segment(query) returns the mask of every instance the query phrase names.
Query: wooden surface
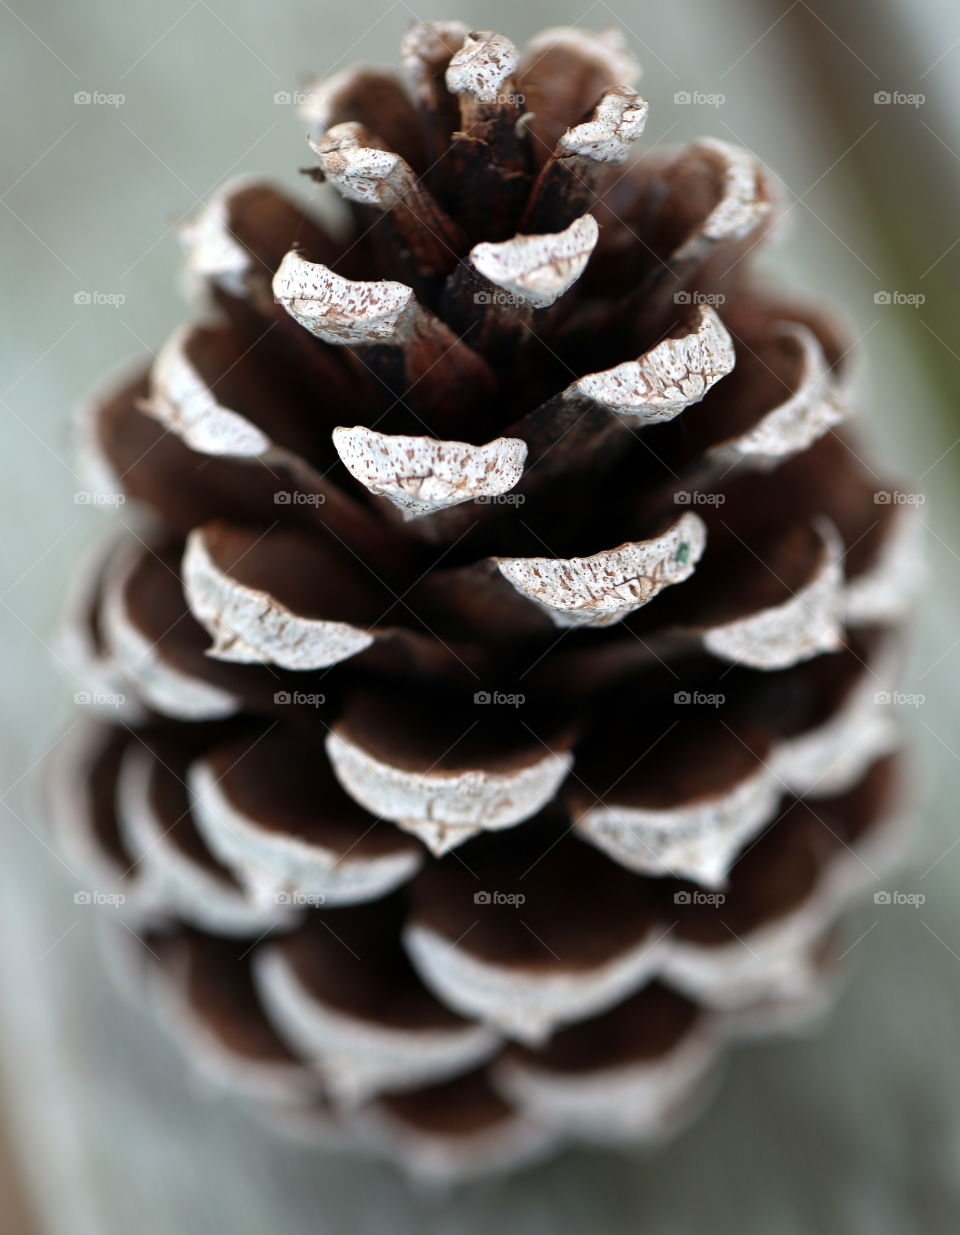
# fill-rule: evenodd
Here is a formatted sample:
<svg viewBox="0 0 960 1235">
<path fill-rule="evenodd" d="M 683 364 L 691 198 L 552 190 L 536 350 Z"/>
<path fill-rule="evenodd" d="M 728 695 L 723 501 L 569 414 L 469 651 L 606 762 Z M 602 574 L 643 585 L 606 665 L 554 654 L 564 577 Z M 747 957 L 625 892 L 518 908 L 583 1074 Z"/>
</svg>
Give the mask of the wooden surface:
<svg viewBox="0 0 960 1235">
<path fill-rule="evenodd" d="M 924 829 L 913 862 L 892 886 L 927 896 L 922 908 L 864 906 L 844 943 L 854 973 L 836 1013 L 816 1037 L 739 1049 L 708 1114 L 672 1146 L 649 1157 L 572 1153 L 508 1181 L 475 1185 L 456 1197 L 421 1197 L 385 1168 L 278 1141 L 230 1103 L 198 1086 L 147 1017 L 123 1005 L 107 983 L 96 955 L 94 908 L 74 905 L 75 880 L 49 848 L 36 761 L 71 708 L 51 643 L 65 573 L 104 518 L 75 502 L 66 414 L 77 393 L 114 361 L 162 340 L 183 314 L 171 273 L 177 250 L 169 224 L 228 174 L 258 170 L 288 181 L 304 159 L 300 124 L 273 94 L 294 88 L 302 71 L 342 68 L 337 58 L 392 61 L 408 8 L 257 0 L 160 0 L 148 6 L 50 0 L 20 11 L 30 30 L 0 6 L 0 45 L 15 124 L 5 142 L 0 223 L 10 242 L 5 287 L 18 289 L 0 339 L 4 388 L 3 638 L 5 847 L 0 872 L 0 1035 L 17 1152 L 43 1235 L 308 1235 L 479 1235 L 488 1232 L 709 1235 L 953 1235 L 960 1198 L 960 1085 L 955 1076 L 960 1014 L 960 861 L 956 809 L 958 716 L 956 435 L 915 341 L 928 328 L 960 354 L 945 305 L 930 304 L 923 322 L 874 304 L 876 291 L 922 273 L 893 265 L 889 235 L 912 224 L 855 183 L 828 107 L 818 106 L 806 47 L 772 5 L 684 0 L 673 5 L 598 4 L 585 20 L 596 26 L 619 17 L 647 68 L 642 89 L 651 102 L 650 141 L 711 134 L 749 146 L 780 171 L 795 199 L 785 252 L 771 263 L 806 288 L 844 301 L 863 338 L 869 392 L 862 403 L 889 460 L 921 480 L 930 524 L 931 585 L 915 643 L 913 687 L 926 701 L 903 715 L 918 748 Z M 522 37 L 541 25 L 578 20 L 587 6 L 569 0 L 513 6 L 469 1 L 454 15 Z M 915 77 L 960 35 L 960 15 L 941 9 L 942 36 L 914 56 L 928 0 L 898 29 L 903 62 Z M 847 67 L 859 90 L 910 89 L 907 80 L 878 85 L 852 48 Z M 121 309 L 73 304 L 82 290 L 125 294 Z M 928 92 L 941 98 L 960 49 L 928 73 Z M 679 91 L 726 94 L 718 108 L 673 105 Z M 125 93 L 123 106 L 73 104 L 75 91 Z M 945 232 L 924 237 L 931 261 L 955 239 Z M 955 144 L 933 111 L 918 117 Z M 953 176 L 958 157 L 944 151 L 944 181 Z M 882 22 L 885 3 L 871 7 L 869 21 Z"/>
</svg>

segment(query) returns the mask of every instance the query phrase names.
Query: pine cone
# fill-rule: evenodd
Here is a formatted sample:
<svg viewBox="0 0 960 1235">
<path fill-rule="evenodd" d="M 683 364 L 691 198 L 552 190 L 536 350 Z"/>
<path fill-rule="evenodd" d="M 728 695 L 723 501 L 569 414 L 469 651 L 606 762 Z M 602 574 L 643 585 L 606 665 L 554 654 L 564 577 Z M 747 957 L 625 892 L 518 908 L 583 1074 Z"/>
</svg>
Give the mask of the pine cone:
<svg viewBox="0 0 960 1235">
<path fill-rule="evenodd" d="M 771 181 L 748 153 L 717 140 L 637 156 L 648 105 L 631 88 L 638 70 L 617 35 L 548 29 L 521 54 L 505 37 L 447 22 L 413 27 L 402 46 L 414 98 L 390 74 L 354 69 L 312 87 L 306 107 L 316 195 L 343 199 L 337 223 L 321 222 L 276 188 L 251 179 L 225 187 L 184 233 L 190 282 L 209 312 L 174 335 L 150 367 L 124 374 L 91 399 L 80 420 L 82 446 L 104 494 L 123 492 L 147 517 L 86 572 L 70 628 L 71 649 L 104 716 L 69 761 L 59 816 L 66 844 L 145 944 L 135 966 L 207 1070 L 304 1135 L 384 1150 L 423 1175 L 446 1176 L 513 1165 L 570 1138 L 615 1142 L 659 1137 L 690 1109 L 728 1035 L 791 1026 L 825 1001 L 833 972 L 830 932 L 841 907 L 870 880 L 896 835 L 895 735 L 877 692 L 894 681 L 897 625 L 917 570 L 911 508 L 888 501 L 841 424 L 852 400 L 847 341 L 828 315 L 750 281 L 748 256 L 776 230 L 778 206 Z"/>
</svg>

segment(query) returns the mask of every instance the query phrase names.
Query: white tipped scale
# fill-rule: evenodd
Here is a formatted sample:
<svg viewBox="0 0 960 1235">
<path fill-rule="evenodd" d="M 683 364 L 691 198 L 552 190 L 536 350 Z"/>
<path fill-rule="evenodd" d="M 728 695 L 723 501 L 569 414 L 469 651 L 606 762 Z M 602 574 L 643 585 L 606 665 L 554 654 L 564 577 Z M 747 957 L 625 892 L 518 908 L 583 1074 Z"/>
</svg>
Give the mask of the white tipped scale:
<svg viewBox="0 0 960 1235">
<path fill-rule="evenodd" d="M 801 961 L 797 976 L 790 989 L 733 1009 L 713 1010 L 713 1017 L 718 1029 L 727 1038 L 748 1040 L 773 1035 L 806 1034 L 817 1028 L 835 1001 L 841 981 L 840 973 L 825 968 L 821 957 L 813 955 Z"/>
<path fill-rule="evenodd" d="M 297 116 L 308 125 L 308 139 L 312 141 L 324 135 L 330 126 L 335 110 L 337 99 L 363 76 L 364 70 L 359 66 L 351 66 L 326 78 L 312 78 L 306 83 L 303 93 L 303 100 L 297 107 Z"/>
<path fill-rule="evenodd" d="M 186 326 L 177 330 L 158 353 L 151 372 L 151 396 L 142 409 L 182 439 L 192 449 L 201 453 L 246 458 L 260 457 L 270 449 L 271 442 L 268 436 L 242 415 L 220 404 L 189 357 L 188 346 L 194 327 Z"/>
<path fill-rule="evenodd" d="M 149 993 L 164 1026 L 190 1062 L 197 1077 L 217 1089 L 265 1103 L 268 1109 L 279 1103 L 302 1102 L 319 1093 L 320 1079 L 294 1057 L 258 1058 L 240 1049 L 208 1021 L 197 1009 L 189 994 L 188 957 L 175 946 L 165 956 L 163 966 L 154 974 Z"/>
<path fill-rule="evenodd" d="M 842 386 L 836 381 L 819 340 L 810 328 L 800 323 L 784 322 L 777 328 L 782 340 L 797 358 L 799 370 L 795 387 L 785 400 L 766 413 L 756 425 L 735 439 L 712 448 L 710 453 L 725 463 L 742 459 L 762 465 L 769 465 L 804 450 L 847 416 L 849 405 Z"/>
<path fill-rule="evenodd" d="M 412 1089 L 423 1084 L 435 1083 L 470 1069 L 485 1061 L 499 1047 L 499 1037 L 486 1026 L 466 1023 L 444 1028 L 405 1029 L 385 1022 L 363 1019 L 324 1002 L 303 983 L 280 948 L 264 947 L 255 955 L 254 971 L 260 997 L 270 1019 L 290 1046 L 323 1077 L 325 1090 L 337 1101 L 351 1107 L 383 1091 Z"/>
<path fill-rule="evenodd" d="M 863 666 L 859 676 L 839 706 L 821 725 L 778 743 L 771 756 L 770 765 L 780 781 L 796 795 L 817 798 L 840 795 L 852 789 L 875 760 L 892 752 L 898 745 L 898 728 L 889 711 L 877 703 L 877 694 L 883 690 L 892 690 L 897 678 L 898 657 L 892 642 L 882 647 L 875 659 Z"/>
<path fill-rule="evenodd" d="M 777 817 L 784 795 L 815 799 L 836 797 L 853 790 L 877 760 L 889 755 L 896 746 L 896 731 L 888 711 L 877 705 L 875 691 L 896 681 L 895 643 L 887 641 L 863 663 L 855 651 L 844 654 L 846 662 L 836 670 L 844 683 L 831 700 L 828 713 L 803 731 L 780 739 L 726 782 L 687 801 L 672 799 L 646 804 L 636 791 L 644 785 L 621 781 L 599 797 L 570 788 L 570 812 L 578 833 L 622 866 L 642 874 L 688 879 L 705 887 L 724 887 L 738 854 Z M 717 749 L 715 737 L 705 749 L 713 754 Z M 703 757 L 687 755 L 691 766 Z"/>
<path fill-rule="evenodd" d="M 695 142 L 687 152 L 688 156 L 703 155 L 720 167 L 721 181 L 719 199 L 691 236 L 672 256 L 673 261 L 704 256 L 715 244 L 724 241 L 741 239 L 754 231 L 770 215 L 773 205 L 768 183 L 761 166 L 750 152 L 729 143 L 707 138 Z"/>
<path fill-rule="evenodd" d="M 584 120 L 554 137 L 550 132 L 538 133 L 536 113 L 525 119 L 536 147 L 544 147 L 548 141 L 554 140 L 554 149 L 541 168 L 520 223 L 520 229 L 540 232 L 556 218 L 556 209 L 561 208 L 567 217 L 595 204 L 618 169 L 630 157 L 632 149 L 644 130 L 649 105 L 627 85 L 609 85 L 601 94 L 596 104 Z"/>
<path fill-rule="evenodd" d="M 689 333 L 666 338 L 640 357 L 599 373 L 583 376 L 564 391 L 566 400 L 584 399 L 605 407 L 635 425 L 654 424 L 673 419 L 688 406 L 701 400 L 710 388 L 734 368 L 735 354 L 732 338 L 711 306 L 698 306 Z"/>
<path fill-rule="evenodd" d="M 723 887 L 735 858 L 746 842 L 758 834 L 775 816 L 782 788 L 772 770 L 762 766 L 729 789 L 707 799 L 664 809 L 639 808 L 624 803 L 598 802 L 579 815 L 575 825 L 578 833 L 621 865 L 639 873 L 688 879 L 707 887 Z"/>
<path fill-rule="evenodd" d="M 149 793 L 154 757 L 139 743 L 125 752 L 118 783 L 118 798 L 121 832 L 131 853 L 144 870 L 145 880 L 156 903 L 202 929 L 221 935 L 242 937 L 296 922 L 296 913 L 276 905 L 256 904 L 237 886 L 190 859 L 172 840 L 170 820 L 158 814 Z"/>
<path fill-rule="evenodd" d="M 55 653 L 77 677 L 83 689 L 75 697 L 75 702 L 104 717 L 130 724 L 140 723 L 143 719 L 143 709 L 97 635 L 95 625 L 101 582 L 108 572 L 110 563 L 121 548 L 121 542 L 112 537 L 92 544 L 81 556 L 74 578 L 69 587 L 61 625 L 54 649 Z"/>
<path fill-rule="evenodd" d="M 193 721 L 220 719 L 235 714 L 240 702 L 235 695 L 205 681 L 190 676 L 164 659 L 157 646 L 133 621 L 127 600 L 127 585 L 140 560 L 141 550 L 138 546 L 119 558 L 104 581 L 101 617 L 105 644 L 119 670 L 135 687 L 142 702 L 167 716 Z"/>
<path fill-rule="evenodd" d="M 745 1005 L 798 995 L 807 988 L 813 962 L 812 949 L 825 930 L 861 890 L 851 878 L 840 848 L 807 897 L 793 909 L 765 922 L 738 939 L 731 934 L 729 940 L 713 946 L 704 946 L 675 932 L 667 939 L 664 951 L 664 976 L 673 988 L 711 1009 L 737 1011 Z"/>
<path fill-rule="evenodd" d="M 822 907 L 811 902 L 783 919 L 741 939 L 710 949 L 682 943 L 676 944 L 665 967 L 665 975 L 673 987 L 711 1010 L 737 1012 L 754 1004 L 797 997 L 807 989 L 811 974 L 810 946 L 827 924 Z"/>
<path fill-rule="evenodd" d="M 601 1144 L 612 1144 L 654 1141 L 672 1133 L 690 1098 L 697 1091 L 717 1060 L 719 1045 L 716 1034 L 705 1025 L 688 1034 L 667 1053 L 640 1060 L 581 1071 L 559 1071 L 543 1067 L 537 1059 L 507 1056 L 493 1065 L 496 1088 L 543 1125 L 563 1134 Z"/>
<path fill-rule="evenodd" d="M 494 558 L 502 576 L 523 596 L 539 606 L 560 627 L 592 626 L 599 627 L 612 625 L 651 600 L 663 589 L 687 579 L 692 573 L 706 545 L 706 527 L 698 515 L 688 512 L 661 535 L 650 540 L 630 543 L 584 558 L 559 559 L 539 558 Z"/>
<path fill-rule="evenodd" d="M 502 96 L 518 65 L 519 55 L 517 48 L 506 36 L 489 31 L 468 34 L 451 59 L 445 75 L 446 87 L 452 94 L 468 96 L 478 103 L 494 105 L 502 101 Z"/>
<path fill-rule="evenodd" d="M 376 756 L 335 727 L 326 738 L 327 753 L 339 781 L 350 795 L 371 813 L 392 821 L 421 840 L 437 857 L 483 831 L 509 828 L 535 814 L 552 799 L 574 763 L 571 753 L 548 751 L 527 765 L 505 772 L 478 767 L 456 772 L 428 771 L 420 772 L 394 765 Z"/>
<path fill-rule="evenodd" d="M 481 446 L 424 437 L 382 434 L 362 426 L 335 428 L 333 442 L 347 470 L 371 492 L 389 499 L 408 521 L 466 502 L 502 495 L 514 487 L 522 475 L 527 452 L 526 444 L 518 438 L 498 438 Z"/>
<path fill-rule="evenodd" d="M 470 32 L 469 26 L 459 21 L 438 21 L 434 22 L 416 23 L 410 27 L 401 40 L 400 51 L 403 65 L 411 79 L 422 89 L 434 74 L 448 63 L 456 51 L 460 49 Z"/>
<path fill-rule="evenodd" d="M 195 1012 L 185 994 L 175 987 L 172 975 L 166 982 L 152 984 L 151 994 L 161 1022 L 187 1058 L 195 1074 L 195 1079 L 221 1091 L 263 1104 L 271 1111 L 278 1103 L 303 1102 L 305 1095 L 318 1080 L 299 1062 L 255 1061 L 248 1056 L 230 1049 Z"/>
<path fill-rule="evenodd" d="M 648 103 L 629 87 L 615 86 L 604 92 L 591 117 L 568 130 L 560 139 L 557 153 L 560 157 L 616 166 L 624 162 L 630 153 L 633 145 L 643 133 L 649 109 Z"/>
<path fill-rule="evenodd" d="M 334 1154 L 347 1154 L 353 1162 L 374 1156 L 371 1147 L 360 1140 L 351 1120 L 321 1097 L 311 1102 L 309 1092 L 302 1092 L 286 1103 L 261 1104 L 256 1112 L 262 1126 L 272 1135 L 278 1135 L 286 1141 L 315 1153 L 317 1149 Z"/>
<path fill-rule="evenodd" d="M 767 670 L 785 668 L 819 654 L 838 650 L 842 641 L 843 573 L 842 567 L 843 545 L 836 528 L 826 520 L 819 520 L 818 527 L 822 542 L 820 562 L 810 581 L 783 603 L 702 631 L 703 642 L 708 651 L 722 658 L 752 667 Z"/>
<path fill-rule="evenodd" d="M 193 451 L 214 457 L 244 462 L 259 461 L 274 476 L 281 470 L 295 477 L 303 489 L 336 500 L 322 476 L 301 456 L 279 445 L 248 416 L 220 402 L 191 355 L 192 347 L 204 348 L 204 335 L 218 331 L 216 326 L 185 326 L 176 332 L 160 350 L 151 369 L 149 394 L 138 403 L 138 409 L 161 424 Z M 240 362 L 235 360 L 227 368 L 227 372 Z"/>
<path fill-rule="evenodd" d="M 184 590 L 191 612 L 212 636 L 214 643 L 208 654 L 220 660 L 242 663 L 265 663 L 295 670 L 327 668 L 361 652 L 374 642 L 371 632 L 342 621 L 331 621 L 296 614 L 266 591 L 242 584 L 217 565 L 208 542 L 208 534 L 204 528 L 196 528 L 188 536 L 182 567 Z"/>
<path fill-rule="evenodd" d="M 523 75 L 532 72 L 538 60 L 553 48 L 567 50 L 579 59 L 591 61 L 614 83 L 632 86 L 639 80 L 642 71 L 639 62 L 632 56 L 622 31 L 612 28 L 599 33 L 576 27 L 558 27 L 546 28 L 538 33 L 525 45 L 522 69 Z"/>
<path fill-rule="evenodd" d="M 357 65 L 348 67 L 326 78 L 312 78 L 306 84 L 303 91 L 303 101 L 297 106 L 297 114 L 308 126 L 308 135 L 311 140 L 316 140 L 323 136 L 331 126 L 340 100 L 358 88 L 366 77 L 377 70 Z"/>
<path fill-rule="evenodd" d="M 266 827 L 232 801 L 209 763 L 201 759 L 191 767 L 189 778 L 195 821 L 211 851 L 234 872 L 256 903 L 279 905 L 304 899 L 307 904 L 317 900 L 330 905 L 351 904 L 377 899 L 411 878 L 421 864 L 421 854 L 408 848 L 371 855 L 356 846 L 344 852 L 323 845 L 320 841 Z"/>
<path fill-rule="evenodd" d="M 333 126 L 326 135 L 310 144 L 318 159 L 323 178 L 347 199 L 391 213 L 401 246 L 406 246 L 422 274 L 446 277 L 467 245 L 461 231 L 440 206 L 403 158 L 386 148 L 382 140 L 356 121 Z"/>
<path fill-rule="evenodd" d="M 123 481 L 105 451 L 100 431 L 101 410 L 118 396 L 121 391 L 135 384 L 145 369 L 142 355 L 117 364 L 95 384 L 73 410 L 71 426 L 77 460 L 78 478 L 86 491 L 97 498 L 95 505 L 101 510 L 113 508 L 125 500 Z"/>
<path fill-rule="evenodd" d="M 872 623 L 889 623 L 900 619 L 907 613 L 926 575 L 924 555 L 924 526 L 918 505 L 898 504 L 877 559 L 871 568 L 860 575 L 847 580 L 843 603 L 845 620 L 853 625 L 868 625 Z M 878 491 L 889 500 L 890 492 Z"/>
<path fill-rule="evenodd" d="M 453 333 L 447 325 L 419 304 L 411 287 L 393 281 L 353 281 L 340 276 L 322 263 L 311 263 L 291 249 L 282 260 L 272 283 L 275 300 L 305 329 L 326 342 L 338 346 L 391 349 L 389 362 L 376 350 L 366 362 L 375 374 L 386 364 L 388 373 L 396 361 L 402 365 L 408 405 L 415 414 L 423 414 L 432 429 L 454 435 L 469 416 L 470 406 L 495 390 L 495 376 L 486 360 Z M 422 270 L 442 271 L 455 258 L 449 244 L 429 231 L 414 228 L 416 235 L 410 238 L 410 250 Z M 429 239 L 415 254 L 416 236 Z M 461 398 L 450 401 L 450 388 L 460 390 Z M 415 213 L 404 208 L 399 213 L 415 220 Z"/>
<path fill-rule="evenodd" d="M 87 887 L 115 897 L 114 908 L 124 917 L 146 922 L 158 917 L 158 908 L 152 895 L 152 889 L 142 872 L 123 860 L 103 843 L 97 824 L 96 807 L 91 791 L 91 772 L 105 752 L 106 731 L 103 725 L 83 721 L 67 730 L 59 739 L 53 752 L 49 775 L 49 816 L 54 832 L 54 838 L 63 863 L 77 881 L 89 881 Z"/>
<path fill-rule="evenodd" d="M 749 1011 L 743 1006 L 803 995 L 814 969 L 823 969 L 816 956 L 817 946 L 827 929 L 897 858 L 902 834 L 888 805 L 871 816 L 869 829 L 851 845 L 835 844 L 818 872 L 815 881 L 801 901 L 757 923 L 752 929 L 708 945 L 677 930 L 667 938 L 663 951 L 663 975 L 667 984 L 708 1008 L 739 1013 Z M 810 807 L 812 818 L 817 822 L 816 808 Z"/>
<path fill-rule="evenodd" d="M 339 345 L 357 345 L 400 342 L 411 317 L 418 309 L 412 288 L 398 282 L 382 281 L 352 281 L 337 274 L 321 263 L 311 263 L 292 250 L 285 255 L 273 279 L 274 297 L 299 324 L 326 342 Z"/>
<path fill-rule="evenodd" d="M 464 1182 L 523 1167 L 544 1157 L 557 1146 L 557 1136 L 521 1110 L 505 1109 L 501 1117 L 477 1129 L 439 1130 L 427 1124 L 417 1124 L 383 1101 L 374 1101 L 358 1110 L 352 1124 L 364 1143 L 368 1143 L 424 1189 L 441 1193 Z M 459 1122 L 451 1110 L 452 1123 Z"/>
<path fill-rule="evenodd" d="M 370 143 L 365 128 L 356 122 L 345 122 L 335 126 L 318 139 L 309 138 L 308 143 L 317 157 L 325 178 L 348 200 L 389 209 L 415 188 L 415 178 L 410 168 L 399 155 Z"/>
<path fill-rule="evenodd" d="M 254 177 L 242 177 L 230 181 L 217 190 L 206 202 L 195 217 L 180 228 L 180 237 L 185 251 L 187 280 L 190 287 L 198 287 L 210 281 L 231 295 L 241 297 L 246 295 L 248 278 L 254 270 L 254 260 L 246 248 L 236 239 L 229 225 L 231 199 L 240 193 L 261 183 Z"/>
<path fill-rule="evenodd" d="M 495 286 L 515 297 L 522 303 L 540 309 L 554 304 L 581 276 L 596 246 L 599 230 L 593 215 L 585 214 L 559 233 L 536 235 L 518 235 L 507 241 L 479 243 L 470 251 L 469 260 L 478 273 Z"/>
<path fill-rule="evenodd" d="M 509 1037 L 532 1046 L 542 1045 L 555 1028 L 606 1011 L 642 985 L 660 966 L 664 939 L 646 939 L 590 969 L 574 968 L 567 970 L 504 966 L 471 953 L 465 945 L 450 940 L 427 926 L 412 924 L 405 932 L 405 946 L 425 982 L 451 1007 L 463 1015 L 497 1027 Z"/>
</svg>

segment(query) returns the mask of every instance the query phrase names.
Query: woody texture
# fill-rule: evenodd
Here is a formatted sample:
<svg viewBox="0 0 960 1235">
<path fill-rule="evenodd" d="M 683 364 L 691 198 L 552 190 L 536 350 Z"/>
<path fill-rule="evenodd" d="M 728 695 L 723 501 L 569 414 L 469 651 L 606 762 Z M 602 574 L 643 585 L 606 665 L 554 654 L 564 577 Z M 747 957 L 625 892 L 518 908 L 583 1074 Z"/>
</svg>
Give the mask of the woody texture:
<svg viewBox="0 0 960 1235">
<path fill-rule="evenodd" d="M 93 702 L 111 699 L 61 758 L 55 819 L 65 850 L 99 890 L 116 894 L 106 951 L 121 981 L 176 1035 L 197 1067 L 298 1137 L 390 1157 L 414 1174 L 439 1181 L 513 1167 L 570 1142 L 657 1142 L 697 1109 L 729 1039 L 803 1026 L 827 1004 L 838 979 L 837 918 L 895 856 L 903 811 L 891 711 L 876 701 L 897 679 L 900 623 L 919 573 L 914 509 L 875 500 L 884 485 L 848 424 L 855 379 L 849 340 L 830 314 L 756 278 L 752 257 L 779 233 L 777 185 L 747 150 L 706 138 L 680 149 L 646 148 L 638 68 L 619 34 L 550 28 L 526 45 L 452 21 L 413 26 L 401 45 L 405 78 L 363 67 L 308 85 L 302 198 L 252 178 L 224 186 L 182 232 L 194 316 L 147 363 L 113 376 L 81 408 L 77 437 L 93 488 L 126 497 L 124 527 L 80 572 L 64 640 Z"/>
</svg>

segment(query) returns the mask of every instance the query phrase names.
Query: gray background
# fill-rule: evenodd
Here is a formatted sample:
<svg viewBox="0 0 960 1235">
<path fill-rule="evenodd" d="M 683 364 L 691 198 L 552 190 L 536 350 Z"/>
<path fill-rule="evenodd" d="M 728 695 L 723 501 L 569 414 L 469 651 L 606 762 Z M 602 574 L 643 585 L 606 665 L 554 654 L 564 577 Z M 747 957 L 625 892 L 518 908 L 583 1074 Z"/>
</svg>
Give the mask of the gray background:
<svg viewBox="0 0 960 1235">
<path fill-rule="evenodd" d="M 86 0 L 0 0 L 0 69 L 5 88 L 0 194 L 5 306 L 0 343 L 3 679 L 0 791 L 6 832 L 0 872 L 0 1022 L 6 1103 L 37 1229 L 55 1235 L 165 1235 L 425 1232 L 598 1232 L 895 1235 L 955 1231 L 960 1174 L 960 1085 L 955 1064 L 960 993 L 960 848 L 956 814 L 960 632 L 957 628 L 958 335 L 949 296 L 956 283 L 960 150 L 960 14 L 945 0 L 822 8 L 747 0 L 653 4 L 527 0 L 523 6 L 461 0 L 457 11 L 312 0 Z M 64 583 L 78 555 L 110 517 L 79 504 L 67 420 L 76 397 L 111 364 L 157 346 L 182 316 L 174 225 L 228 175 L 258 171 L 292 184 L 306 159 L 300 122 L 274 95 L 352 61 L 396 62 L 396 41 L 412 17 L 458 16 L 522 39 L 544 24 L 622 25 L 644 64 L 650 143 L 709 133 L 751 147 L 782 174 L 792 207 L 785 249 L 766 262 L 798 284 L 842 302 L 862 339 L 864 409 L 879 456 L 905 473 L 925 499 L 931 580 L 919 616 L 909 688 L 925 700 L 902 717 L 917 747 L 922 828 L 911 863 L 894 886 L 927 896 L 923 908 L 866 906 L 850 925 L 847 944 L 856 969 L 836 1013 L 818 1036 L 739 1050 L 710 1113 L 665 1152 L 642 1158 L 583 1153 L 444 1199 L 413 1194 L 390 1170 L 321 1156 L 269 1137 L 238 1108 L 201 1091 L 148 1021 L 120 1003 L 101 975 L 94 952 L 94 912 L 73 904 L 74 877 L 51 851 L 40 799 L 43 755 L 74 715 L 53 640 Z M 876 106 L 876 90 L 923 91 L 927 101 L 917 109 Z M 924 292 L 922 308 L 876 306 L 876 291 Z M 718 108 L 674 105 L 682 90 L 725 95 Z M 121 306 L 75 304 L 78 291 L 126 297 Z M 126 96 L 121 105 L 74 102 L 80 91 Z"/>
</svg>

